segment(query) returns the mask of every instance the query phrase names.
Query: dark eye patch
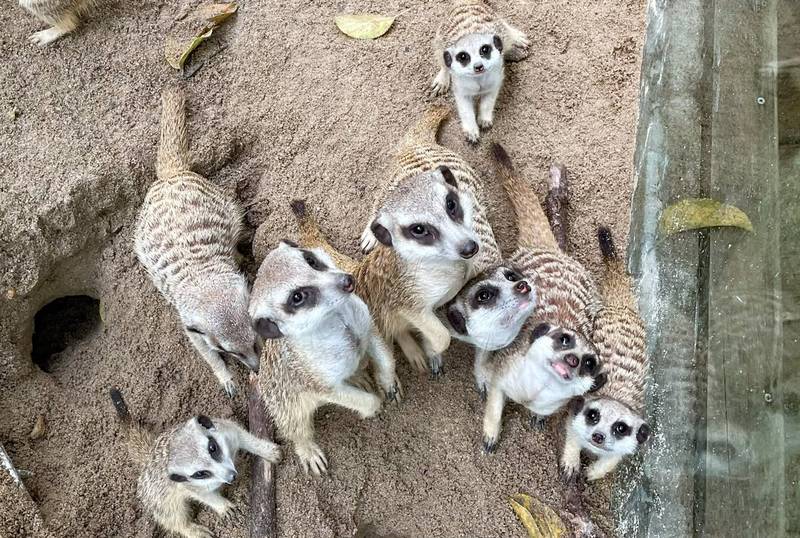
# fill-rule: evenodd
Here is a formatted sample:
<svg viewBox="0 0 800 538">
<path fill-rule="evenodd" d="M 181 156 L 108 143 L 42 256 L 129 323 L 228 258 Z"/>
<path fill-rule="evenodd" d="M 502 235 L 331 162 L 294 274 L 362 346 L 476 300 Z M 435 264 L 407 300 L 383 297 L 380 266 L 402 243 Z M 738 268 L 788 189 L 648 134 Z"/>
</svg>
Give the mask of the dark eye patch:
<svg viewBox="0 0 800 538">
<path fill-rule="evenodd" d="M 596 356 L 592 354 L 587 354 L 582 357 L 581 362 L 579 373 L 580 376 L 589 375 L 594 375 L 597 371 L 599 364 L 599 362 Z"/>
<path fill-rule="evenodd" d="M 621 421 L 617 421 L 612 425 L 611 430 L 615 438 L 620 439 L 627 436 L 631 434 L 631 430 L 630 426 L 625 423 Z"/>
<path fill-rule="evenodd" d="M 204 335 L 204 332 L 197 328 L 192 326 L 186 328 L 187 331 L 193 333 L 200 335 Z"/>
<path fill-rule="evenodd" d="M 448 320 L 453 328 L 456 332 L 462 335 L 467 335 L 466 321 L 462 313 L 455 305 L 451 305 L 447 310 L 447 316 Z"/>
<path fill-rule="evenodd" d="M 585 413 L 586 421 L 588 425 L 596 425 L 600 420 L 600 413 L 598 409 L 593 408 L 589 408 Z"/>
<path fill-rule="evenodd" d="M 519 274 L 512 270 L 506 270 L 504 273 L 505 278 L 509 281 L 514 282 L 521 280 L 521 276 Z"/>
<path fill-rule="evenodd" d="M 499 294 L 499 290 L 496 286 L 490 285 L 485 285 L 478 288 L 478 289 L 472 296 L 471 301 L 471 305 L 474 310 L 483 307 L 490 308 L 494 306 L 497 300 Z"/>
<path fill-rule="evenodd" d="M 438 229 L 433 225 L 422 223 L 415 223 L 402 229 L 402 233 L 406 238 L 411 239 L 423 245 L 432 245 L 438 241 L 440 235 Z"/>
<path fill-rule="evenodd" d="M 480 56 L 484 58 L 485 59 L 489 59 L 491 56 L 492 49 L 491 45 L 487 44 L 485 44 L 480 47 L 479 52 Z"/>
<path fill-rule="evenodd" d="M 447 51 L 444 51 L 443 56 L 444 61 L 445 65 L 449 68 L 451 66 L 452 62 L 452 58 L 451 54 Z"/>
<path fill-rule="evenodd" d="M 186 482 L 187 478 L 179 474 L 173 473 L 169 475 L 169 479 L 175 482 Z"/>
<path fill-rule="evenodd" d="M 470 56 L 467 52 L 461 51 L 456 55 L 456 59 L 462 66 L 466 66 L 470 61 Z"/>
<path fill-rule="evenodd" d="M 290 293 L 284 306 L 284 310 L 289 314 L 294 314 L 302 308 L 312 308 L 317 305 L 319 298 L 319 289 L 314 286 L 306 286 L 304 287 L 297 288 Z"/>
<path fill-rule="evenodd" d="M 309 266 L 313 269 L 320 271 L 326 271 L 328 268 L 322 261 L 317 258 L 315 254 L 309 251 L 303 250 L 303 255 L 304 259 Z"/>
<path fill-rule="evenodd" d="M 199 415 L 197 418 L 198 423 L 202 426 L 207 429 L 211 429 L 214 428 L 214 425 L 210 418 L 204 415 Z"/>
<path fill-rule="evenodd" d="M 219 446 L 214 437 L 208 436 L 208 450 L 209 454 L 215 461 L 220 462 L 223 456 L 222 451 Z"/>
<path fill-rule="evenodd" d="M 194 473 L 190 476 L 194 479 L 198 479 L 199 480 L 209 478 L 212 476 L 212 472 L 207 470 L 202 470 Z"/>
<path fill-rule="evenodd" d="M 460 200 L 458 194 L 452 191 L 447 194 L 445 205 L 446 211 L 451 220 L 458 223 L 463 223 L 463 210 L 460 204 Z"/>
</svg>

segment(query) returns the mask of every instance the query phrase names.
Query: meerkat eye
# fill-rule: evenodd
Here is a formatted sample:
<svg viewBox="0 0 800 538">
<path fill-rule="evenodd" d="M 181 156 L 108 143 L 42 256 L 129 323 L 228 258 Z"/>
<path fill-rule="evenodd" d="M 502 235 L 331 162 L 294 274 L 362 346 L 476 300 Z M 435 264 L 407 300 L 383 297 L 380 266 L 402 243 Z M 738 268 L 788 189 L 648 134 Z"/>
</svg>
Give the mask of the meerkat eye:
<svg viewBox="0 0 800 538">
<path fill-rule="evenodd" d="M 622 422 L 616 422 L 612 428 L 613 433 L 618 437 L 624 437 L 630 433 L 630 427 L 626 423 Z"/>
<path fill-rule="evenodd" d="M 311 268 L 316 268 L 318 264 L 315 258 L 309 255 L 305 255 L 305 260 Z"/>
<path fill-rule="evenodd" d="M 513 271 L 507 271 L 505 274 L 505 278 L 509 281 L 514 282 L 518 282 L 516 281 L 520 280 L 520 276 Z"/>
<path fill-rule="evenodd" d="M 591 372 L 596 367 L 597 361 L 596 357 L 593 355 L 585 355 L 583 358 L 583 364 L 586 369 Z"/>
<path fill-rule="evenodd" d="M 221 451 L 216 441 L 213 437 L 208 437 L 208 451 L 212 458 L 216 461 L 221 461 L 222 457 Z"/>
<path fill-rule="evenodd" d="M 417 237 L 421 237 L 427 235 L 428 232 L 427 227 L 421 224 L 415 224 L 410 227 L 411 234 Z"/>
<path fill-rule="evenodd" d="M 304 300 L 304 296 L 303 292 L 299 291 L 297 291 L 292 294 L 291 299 L 292 304 L 296 306 L 300 306 L 302 304 Z"/>
<path fill-rule="evenodd" d="M 450 212 L 454 211 L 456 207 L 456 202 L 452 199 L 447 199 L 446 204 L 447 211 Z"/>
<path fill-rule="evenodd" d="M 204 479 L 209 478 L 212 474 L 211 472 L 206 470 L 201 470 L 203 471 L 198 471 L 191 475 L 193 479 Z"/>
<path fill-rule="evenodd" d="M 490 55 L 491 51 L 491 46 L 489 45 L 482 45 L 480 49 L 480 55 L 484 57 L 488 57 Z"/>
<path fill-rule="evenodd" d="M 459 223 L 463 221 L 463 211 L 461 207 L 459 202 L 458 195 L 452 192 L 447 194 L 445 206 L 447 213 L 451 220 Z"/>
<path fill-rule="evenodd" d="M 587 419 L 590 424 L 595 425 L 599 422 L 600 418 L 600 414 L 598 410 L 594 409 L 590 409 L 586 414 Z"/>
<path fill-rule="evenodd" d="M 479 291 L 477 295 L 477 299 L 479 303 L 485 303 L 491 300 L 494 296 L 494 292 L 492 290 L 484 289 Z"/>
<path fill-rule="evenodd" d="M 572 342 L 572 336 L 566 333 L 562 333 L 560 337 L 560 343 L 564 346 L 570 346 Z"/>
<path fill-rule="evenodd" d="M 465 65 L 469 62 L 470 58 L 469 54 L 463 51 L 459 52 L 456 56 L 456 60 L 463 65 Z"/>
<path fill-rule="evenodd" d="M 309 252 L 303 252 L 304 259 L 309 266 L 314 269 L 318 271 L 323 271 L 327 269 L 326 265 L 319 260 L 313 253 Z"/>
</svg>

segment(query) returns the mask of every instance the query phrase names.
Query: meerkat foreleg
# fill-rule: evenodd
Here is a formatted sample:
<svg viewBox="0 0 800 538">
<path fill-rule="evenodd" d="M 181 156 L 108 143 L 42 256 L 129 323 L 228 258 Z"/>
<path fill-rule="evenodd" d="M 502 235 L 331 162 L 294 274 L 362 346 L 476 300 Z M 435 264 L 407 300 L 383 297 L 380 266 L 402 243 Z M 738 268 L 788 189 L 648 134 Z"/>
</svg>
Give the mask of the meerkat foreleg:
<svg viewBox="0 0 800 538">
<path fill-rule="evenodd" d="M 492 454 L 496 449 L 501 429 L 502 421 L 502 414 L 505 402 L 505 396 L 502 391 L 494 384 L 489 385 L 483 423 L 483 446 L 485 451 Z"/>
<path fill-rule="evenodd" d="M 442 65 L 434 79 L 431 86 L 431 90 L 434 95 L 444 95 L 449 91 L 450 83 L 450 74 L 448 68 Z"/>
<path fill-rule="evenodd" d="M 330 403 L 342 406 L 357 412 L 363 418 L 369 418 L 374 416 L 380 408 L 381 404 L 381 399 L 374 394 L 346 384 L 342 384 L 334 389 L 330 394 L 326 395 L 326 400 Z"/>
<path fill-rule="evenodd" d="M 576 477 L 580 470 L 580 456 L 581 446 L 578 439 L 574 433 L 568 427 L 565 437 L 564 449 L 561 458 L 561 469 L 562 475 L 565 481 L 571 480 Z"/>
<path fill-rule="evenodd" d="M 622 456 L 601 456 L 587 468 L 586 476 L 588 481 L 592 481 L 600 479 L 607 475 L 610 472 L 614 470 L 622 459 Z"/>
<path fill-rule="evenodd" d="M 427 357 L 425 353 L 416 341 L 414 337 L 407 329 L 394 337 L 412 367 L 421 372 L 427 371 L 428 367 Z"/>
<path fill-rule="evenodd" d="M 482 95 L 479 99 L 478 110 L 478 116 L 477 121 L 480 128 L 487 129 L 491 128 L 493 124 L 493 114 L 496 102 L 502 85 L 498 83 L 496 87 L 486 94 Z"/>
<path fill-rule="evenodd" d="M 486 369 L 486 362 L 488 359 L 490 352 L 483 349 L 476 349 L 474 364 L 474 375 L 476 386 L 482 400 L 485 401 L 487 397 L 487 389 L 489 374 Z"/>
<path fill-rule="evenodd" d="M 457 85 L 454 92 L 456 106 L 461 121 L 461 125 L 466 137 L 469 142 L 474 143 L 478 141 L 480 134 L 479 128 L 476 121 L 474 101 L 474 96 L 457 91 Z"/>
<path fill-rule="evenodd" d="M 55 41 L 61 37 L 74 30 L 78 27 L 79 21 L 78 17 L 74 12 L 70 11 L 63 14 L 55 20 L 38 17 L 46 22 L 52 24 L 52 28 L 36 32 L 29 37 L 30 41 L 38 46 L 43 47 Z"/>
<path fill-rule="evenodd" d="M 181 502 L 179 506 L 173 507 L 173 509 L 168 511 L 154 513 L 153 517 L 156 523 L 166 531 L 188 538 L 213 538 L 213 535 L 207 527 L 193 522 L 190 518 L 189 508 L 186 502 Z"/>
<path fill-rule="evenodd" d="M 505 21 L 502 21 L 504 38 L 504 46 L 507 53 L 505 57 L 512 61 L 518 61 L 523 59 L 528 56 L 529 50 L 530 42 L 524 33 L 511 25 Z"/>
<path fill-rule="evenodd" d="M 278 445 L 268 440 L 262 439 L 254 435 L 235 422 L 225 420 L 224 424 L 234 432 L 237 438 L 237 448 L 244 450 L 261 458 L 271 463 L 276 463 L 280 461 L 281 457 L 281 451 Z"/>
<path fill-rule="evenodd" d="M 276 416 L 281 422 L 278 429 L 284 432 L 284 436 L 292 442 L 297 456 L 305 473 L 311 472 L 317 476 L 326 472 L 328 463 L 324 451 L 314 442 L 314 427 L 313 422 L 314 412 L 320 403 L 317 398 L 312 398 L 307 395 L 296 400 L 297 407 L 287 411 L 286 415 Z"/>
<path fill-rule="evenodd" d="M 391 351 L 375 327 L 372 328 L 369 338 L 369 343 L 367 351 L 371 358 L 374 366 L 376 378 L 381 388 L 384 392 L 387 400 L 399 403 L 402 397 L 402 386 L 399 379 L 396 374 L 395 361 Z"/>
<path fill-rule="evenodd" d="M 209 507 L 219 516 L 225 516 L 230 509 L 235 505 L 224 497 L 217 491 L 202 491 L 204 492 L 191 491 L 190 495 L 192 499 Z"/>
<path fill-rule="evenodd" d="M 222 358 L 218 354 L 208 347 L 202 337 L 194 333 L 187 331 L 185 332 L 195 347 L 210 367 L 222 386 L 226 393 L 231 399 L 236 395 L 236 386 L 231 374 Z"/>
</svg>

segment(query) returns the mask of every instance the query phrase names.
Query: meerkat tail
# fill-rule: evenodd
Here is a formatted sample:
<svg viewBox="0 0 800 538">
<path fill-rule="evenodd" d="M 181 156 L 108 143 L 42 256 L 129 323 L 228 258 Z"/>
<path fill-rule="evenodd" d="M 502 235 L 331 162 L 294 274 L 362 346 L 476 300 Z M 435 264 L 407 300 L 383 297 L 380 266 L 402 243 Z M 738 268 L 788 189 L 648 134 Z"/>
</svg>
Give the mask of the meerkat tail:
<svg viewBox="0 0 800 538">
<path fill-rule="evenodd" d="M 610 229 L 602 226 L 598 228 L 597 235 L 604 265 L 601 289 L 605 304 L 612 306 L 627 307 L 637 311 L 636 304 L 632 292 L 632 284 L 622 260 L 618 255 Z"/>
<path fill-rule="evenodd" d="M 167 179 L 181 172 L 190 170 L 190 166 L 185 109 L 185 94 L 180 88 L 171 87 L 165 89 L 162 93 L 161 133 L 156 166 L 157 177 L 162 180 Z"/>
<path fill-rule="evenodd" d="M 512 204 L 517 220 L 518 234 L 517 247 L 533 248 L 540 247 L 558 250 L 559 246 L 551 230 L 550 225 L 535 192 L 529 184 L 517 177 L 510 158 L 504 148 L 499 143 L 492 143 L 492 153 L 495 161 L 497 172 L 502 181 L 504 189 Z"/>
<path fill-rule="evenodd" d="M 141 423 L 130 415 L 127 405 L 120 391 L 113 387 L 110 391 L 110 397 L 120 420 L 126 433 L 128 448 L 131 458 L 138 464 L 142 465 L 148 461 L 150 452 L 154 441 L 154 437 L 151 432 L 147 431 Z"/>
<path fill-rule="evenodd" d="M 436 106 L 427 110 L 422 117 L 407 133 L 402 141 L 401 148 L 418 145 L 433 146 L 437 146 L 437 136 L 441 123 L 450 115 L 450 108 L 445 106 Z"/>
<path fill-rule="evenodd" d="M 550 186 L 545 200 L 545 204 L 552 232 L 561 250 L 566 253 L 568 241 L 567 213 L 568 193 L 568 184 L 566 168 L 562 165 L 558 164 L 554 164 L 550 169 Z"/>
<path fill-rule="evenodd" d="M 317 247 L 321 248 L 332 258 L 339 268 L 347 272 L 353 272 L 358 266 L 358 262 L 337 250 L 334 246 L 329 243 L 322 233 L 317 223 L 308 210 L 307 205 L 305 200 L 295 200 L 290 203 L 291 209 L 298 223 L 300 230 L 300 241 L 301 245 L 312 248 Z"/>
</svg>

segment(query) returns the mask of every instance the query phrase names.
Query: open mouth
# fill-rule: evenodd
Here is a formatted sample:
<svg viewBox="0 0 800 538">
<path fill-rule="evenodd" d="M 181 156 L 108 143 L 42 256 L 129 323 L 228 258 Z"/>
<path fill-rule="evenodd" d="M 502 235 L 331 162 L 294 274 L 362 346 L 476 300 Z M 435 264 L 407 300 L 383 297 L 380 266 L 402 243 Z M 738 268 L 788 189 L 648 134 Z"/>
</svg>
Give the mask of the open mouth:
<svg viewBox="0 0 800 538">
<path fill-rule="evenodd" d="M 595 448 L 605 451 L 609 451 L 609 449 L 603 445 L 596 443 L 593 439 L 589 438 L 589 444 Z"/>
<path fill-rule="evenodd" d="M 564 380 L 569 381 L 572 377 L 570 370 L 564 363 L 560 361 L 551 362 L 551 366 L 558 375 Z"/>
</svg>

